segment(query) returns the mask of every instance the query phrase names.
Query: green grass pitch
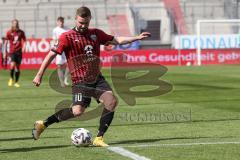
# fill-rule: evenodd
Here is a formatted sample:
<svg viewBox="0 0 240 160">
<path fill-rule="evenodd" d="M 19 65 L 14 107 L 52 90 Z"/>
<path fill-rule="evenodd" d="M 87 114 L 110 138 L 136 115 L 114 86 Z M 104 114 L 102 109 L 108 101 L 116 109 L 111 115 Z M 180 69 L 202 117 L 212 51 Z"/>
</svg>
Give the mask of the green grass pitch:
<svg viewBox="0 0 240 160">
<path fill-rule="evenodd" d="M 168 67 L 168 71 L 161 79 L 165 80 L 173 85 L 173 90 L 167 94 L 155 97 L 137 98 L 137 102 L 136 106 L 130 107 L 121 99 L 112 124 L 105 136 L 105 141 L 115 148 L 120 146 L 129 151 L 152 160 L 238 160 L 240 156 L 240 68 L 239 65 L 231 65 L 227 66 L 179 67 Z M 51 126 L 42 134 L 41 138 L 37 141 L 32 140 L 31 135 L 31 130 L 35 120 L 44 119 L 54 113 L 55 105 L 62 100 L 67 99 L 71 100 L 71 95 L 63 94 L 57 92 L 51 89 L 48 84 L 48 77 L 52 71 L 48 70 L 43 80 L 41 87 L 37 88 L 32 85 L 32 80 L 37 70 L 30 71 L 22 71 L 21 81 L 20 79 L 21 88 L 7 87 L 8 76 L 8 72 L 4 71 L 0 71 L 0 160 L 41 160 L 45 159 L 52 160 L 73 160 L 77 159 L 94 160 L 120 160 L 131 159 L 111 151 L 106 148 L 87 147 L 79 148 L 72 146 L 70 140 L 71 133 L 74 129 L 82 127 L 88 129 L 95 137 L 98 127 L 98 118 L 87 121 L 78 121 L 80 120 L 62 122 Z M 111 84 L 109 70 L 106 69 L 102 71 Z M 93 102 L 89 110 L 96 108 L 96 103 Z M 147 89 L 148 85 L 138 89 Z"/>
</svg>

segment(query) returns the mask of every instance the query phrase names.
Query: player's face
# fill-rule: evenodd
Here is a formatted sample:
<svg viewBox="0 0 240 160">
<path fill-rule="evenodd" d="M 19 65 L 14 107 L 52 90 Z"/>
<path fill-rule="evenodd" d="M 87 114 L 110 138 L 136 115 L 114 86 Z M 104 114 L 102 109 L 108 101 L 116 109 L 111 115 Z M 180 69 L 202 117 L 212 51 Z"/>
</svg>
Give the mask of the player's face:
<svg viewBox="0 0 240 160">
<path fill-rule="evenodd" d="M 76 26 L 78 30 L 78 31 L 83 32 L 84 32 L 88 29 L 91 18 L 92 17 L 81 18 L 83 17 L 77 16 L 76 17 Z"/>
<path fill-rule="evenodd" d="M 15 31 L 16 30 L 18 26 L 18 22 L 15 20 L 13 21 L 12 22 L 12 27 Z"/>
<path fill-rule="evenodd" d="M 57 26 L 62 27 L 64 26 L 64 21 L 62 21 L 58 20 L 57 22 Z"/>
</svg>

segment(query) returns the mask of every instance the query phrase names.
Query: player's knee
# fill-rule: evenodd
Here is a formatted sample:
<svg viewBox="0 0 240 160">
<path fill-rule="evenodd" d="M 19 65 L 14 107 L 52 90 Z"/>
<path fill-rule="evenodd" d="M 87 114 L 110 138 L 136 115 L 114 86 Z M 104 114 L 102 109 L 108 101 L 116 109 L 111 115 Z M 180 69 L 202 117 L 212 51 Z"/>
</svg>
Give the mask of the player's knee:
<svg viewBox="0 0 240 160">
<path fill-rule="evenodd" d="M 83 113 L 81 110 L 77 109 L 73 109 L 73 115 L 76 117 L 81 116 Z"/>
<path fill-rule="evenodd" d="M 15 72 L 19 72 L 20 70 L 19 66 L 18 68 L 17 66 L 15 69 Z"/>
<path fill-rule="evenodd" d="M 57 68 L 60 69 L 61 69 L 61 65 L 57 65 Z"/>
<path fill-rule="evenodd" d="M 117 98 L 114 96 L 113 97 L 109 99 L 109 100 L 104 103 L 106 104 L 104 104 L 106 108 L 110 111 L 114 111 L 117 106 L 118 102 Z"/>
<path fill-rule="evenodd" d="M 15 65 L 11 63 L 10 65 L 10 69 L 14 69 L 15 67 Z"/>
<path fill-rule="evenodd" d="M 77 106 L 73 106 L 72 109 L 73 114 L 75 117 L 80 116 L 84 113 L 85 109 L 85 108 L 79 105 L 75 105 Z"/>
</svg>

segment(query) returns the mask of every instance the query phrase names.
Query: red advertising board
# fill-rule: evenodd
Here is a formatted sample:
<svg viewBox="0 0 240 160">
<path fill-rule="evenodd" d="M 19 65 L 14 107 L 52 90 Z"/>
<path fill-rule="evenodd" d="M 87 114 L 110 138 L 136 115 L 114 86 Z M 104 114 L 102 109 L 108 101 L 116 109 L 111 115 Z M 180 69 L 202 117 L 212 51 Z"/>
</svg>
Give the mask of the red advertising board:
<svg viewBox="0 0 240 160">
<path fill-rule="evenodd" d="M 187 50 L 165 49 L 150 49 L 146 50 L 126 50 L 118 51 L 120 50 L 104 51 L 101 52 L 101 58 L 103 67 L 107 67 L 111 66 L 111 63 L 115 63 L 114 66 L 122 66 L 121 62 L 130 63 L 155 63 L 165 65 L 192 65 L 196 63 L 197 59 L 196 50 Z M 51 44 L 50 39 L 31 39 L 26 42 L 26 47 L 23 56 L 21 68 L 24 69 L 34 69 L 39 68 L 44 58 L 51 48 Z M 202 64 L 240 64 L 240 49 L 210 49 L 208 50 L 202 50 L 201 56 L 202 60 Z M 53 61 L 49 68 L 56 68 L 55 62 Z"/>
<path fill-rule="evenodd" d="M 110 66 L 111 61 L 115 62 L 118 60 L 117 58 L 113 59 L 114 56 L 111 55 L 120 54 L 124 55 L 123 61 L 129 63 L 155 63 L 165 65 L 192 65 L 196 64 L 197 60 L 196 50 L 181 50 L 181 51 L 173 49 L 155 49 L 153 50 L 147 50 L 125 51 L 119 51 L 103 52 L 101 53 L 101 57 L 103 64 L 103 66 Z M 201 56 L 202 62 L 202 64 L 239 64 L 240 62 L 240 49 L 224 49 L 226 50 L 220 49 L 222 50 L 202 50 Z M 121 65 L 121 63 L 118 64 Z"/>
</svg>

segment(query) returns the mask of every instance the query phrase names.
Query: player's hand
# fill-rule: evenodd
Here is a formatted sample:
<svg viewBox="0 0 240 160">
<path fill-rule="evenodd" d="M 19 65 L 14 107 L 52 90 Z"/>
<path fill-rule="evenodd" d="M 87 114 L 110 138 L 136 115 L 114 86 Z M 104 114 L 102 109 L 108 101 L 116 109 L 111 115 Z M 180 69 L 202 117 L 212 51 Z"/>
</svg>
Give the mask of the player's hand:
<svg viewBox="0 0 240 160">
<path fill-rule="evenodd" d="M 5 61 L 6 57 L 6 52 L 5 51 L 1 54 L 3 54 L 3 58 Z"/>
<path fill-rule="evenodd" d="M 138 34 L 138 39 L 141 40 L 143 39 L 151 36 L 151 33 L 149 32 L 142 32 L 139 36 Z"/>
<path fill-rule="evenodd" d="M 25 47 L 26 46 L 22 47 L 22 53 L 26 52 L 25 51 Z"/>
<path fill-rule="evenodd" d="M 40 86 L 42 78 L 42 76 L 38 75 L 37 74 L 33 80 L 33 84 L 38 87 Z"/>
</svg>

